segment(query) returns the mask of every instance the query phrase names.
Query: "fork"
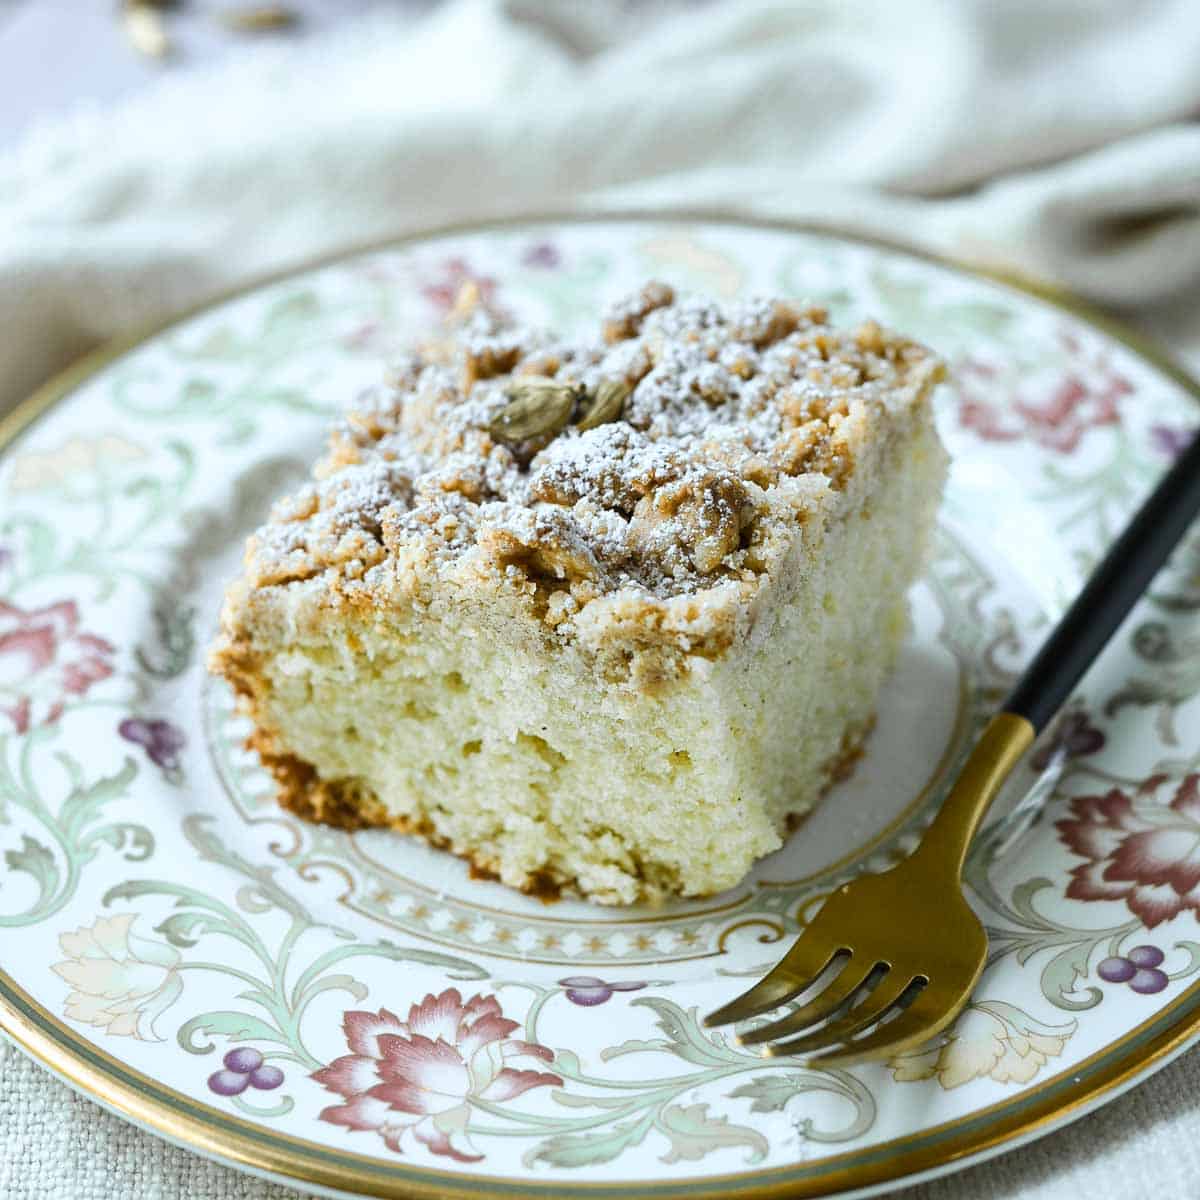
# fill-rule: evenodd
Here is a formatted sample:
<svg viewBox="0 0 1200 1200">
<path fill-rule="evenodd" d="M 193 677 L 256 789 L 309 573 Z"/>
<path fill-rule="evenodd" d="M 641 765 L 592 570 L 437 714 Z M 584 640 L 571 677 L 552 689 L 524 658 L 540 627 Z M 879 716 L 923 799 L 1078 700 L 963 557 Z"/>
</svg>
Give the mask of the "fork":
<svg viewBox="0 0 1200 1200">
<path fill-rule="evenodd" d="M 1116 630 L 1200 511 L 1200 438 L 1196 437 L 1135 514 L 981 735 L 943 805 L 911 857 L 884 873 L 859 877 L 836 888 L 781 961 L 751 989 L 705 1017 L 705 1026 L 715 1027 L 759 1017 L 812 992 L 812 996 L 786 1015 L 741 1033 L 737 1040 L 768 1055 L 802 1055 L 814 1066 L 831 1067 L 890 1057 L 926 1043 L 949 1025 L 967 1003 L 984 969 L 988 946 L 986 931 L 964 897 L 962 871 L 970 841 L 1002 784 Z"/>
</svg>

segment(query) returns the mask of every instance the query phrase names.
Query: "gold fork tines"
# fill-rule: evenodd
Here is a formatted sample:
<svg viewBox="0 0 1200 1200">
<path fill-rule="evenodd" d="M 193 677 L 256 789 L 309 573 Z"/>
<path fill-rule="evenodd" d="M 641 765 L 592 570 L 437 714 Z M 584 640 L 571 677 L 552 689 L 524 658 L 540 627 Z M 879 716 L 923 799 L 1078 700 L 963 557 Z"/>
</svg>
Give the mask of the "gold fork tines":
<svg viewBox="0 0 1200 1200">
<path fill-rule="evenodd" d="M 859 877 L 834 891 L 782 960 L 758 984 L 705 1018 L 710 1027 L 746 1021 L 803 998 L 799 1008 L 738 1036 L 742 1045 L 763 1047 L 764 1054 L 800 1054 L 823 1066 L 890 1056 L 928 1040 L 946 1026 L 965 1005 L 983 968 L 987 952 L 986 932 L 961 893 L 960 874 L 968 844 L 985 809 L 1035 734 L 1026 719 L 1003 712 L 989 724 L 941 811 L 912 856 L 886 873 Z"/>
</svg>

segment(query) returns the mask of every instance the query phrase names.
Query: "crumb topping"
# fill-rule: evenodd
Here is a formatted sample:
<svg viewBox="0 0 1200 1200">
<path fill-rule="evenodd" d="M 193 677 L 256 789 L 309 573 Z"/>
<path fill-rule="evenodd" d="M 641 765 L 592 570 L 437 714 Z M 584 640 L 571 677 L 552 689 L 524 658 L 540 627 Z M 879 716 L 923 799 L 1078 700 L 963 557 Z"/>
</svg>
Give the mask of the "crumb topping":
<svg viewBox="0 0 1200 1200">
<path fill-rule="evenodd" d="M 501 318 L 468 285 L 445 332 L 391 365 L 384 383 L 353 401 L 339 420 L 311 484 L 279 502 L 248 548 L 249 583 L 262 586 L 330 573 L 343 588 L 372 589 L 405 562 L 435 574 L 472 572 L 536 592 L 545 621 L 559 627 L 599 596 L 661 602 L 731 586 L 744 595 L 786 554 L 790 530 L 851 479 L 864 446 L 926 394 L 942 367 L 927 349 L 869 322 L 849 332 L 834 331 L 823 308 L 780 300 L 748 299 L 725 309 L 653 282 L 608 310 L 595 339 L 567 342 Z"/>
</svg>

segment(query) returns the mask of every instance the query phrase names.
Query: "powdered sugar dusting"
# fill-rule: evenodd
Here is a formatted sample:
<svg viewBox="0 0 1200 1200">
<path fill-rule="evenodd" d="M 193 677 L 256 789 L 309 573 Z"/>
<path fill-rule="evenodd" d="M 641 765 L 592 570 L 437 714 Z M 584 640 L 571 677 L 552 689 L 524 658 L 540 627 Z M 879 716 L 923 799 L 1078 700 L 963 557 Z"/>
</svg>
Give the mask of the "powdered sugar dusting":
<svg viewBox="0 0 1200 1200">
<path fill-rule="evenodd" d="M 701 297 L 677 298 L 667 285 L 652 283 L 607 311 L 598 339 L 567 342 L 501 318 L 468 289 L 449 327 L 391 366 L 384 384 L 355 399 L 333 430 L 329 453 L 314 469 L 314 482 L 280 505 L 250 545 L 250 579 L 259 584 L 283 583 L 327 571 L 360 587 L 386 576 L 389 563 L 420 561 L 433 573 L 463 566 L 562 595 L 544 607 L 552 624 L 567 620 L 592 598 L 620 591 L 665 599 L 731 582 L 748 586 L 772 568 L 787 544 L 787 532 L 821 492 L 844 487 L 864 446 L 921 397 L 940 367 L 924 348 L 869 324 L 849 333 L 833 331 L 821 308 L 754 297 L 725 309 Z M 586 394 L 563 431 L 512 446 L 496 441 L 488 428 L 509 401 L 513 381 L 528 375 L 581 385 Z M 624 382 L 631 389 L 618 419 L 581 433 L 576 426 L 601 382 Z"/>
</svg>

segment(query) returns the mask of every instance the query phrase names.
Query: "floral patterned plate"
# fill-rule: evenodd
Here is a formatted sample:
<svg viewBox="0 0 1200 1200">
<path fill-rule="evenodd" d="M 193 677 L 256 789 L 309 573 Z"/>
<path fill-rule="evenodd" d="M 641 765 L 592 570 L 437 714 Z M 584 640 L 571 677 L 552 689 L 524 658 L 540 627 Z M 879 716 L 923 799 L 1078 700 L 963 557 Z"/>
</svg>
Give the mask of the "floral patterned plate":
<svg viewBox="0 0 1200 1200">
<path fill-rule="evenodd" d="M 827 892 L 853 872 L 882 869 L 911 849 L 983 720 L 1123 519 L 1197 423 L 1195 387 L 1099 328 L 1027 292 L 876 245 L 801 229 L 697 219 L 619 218 L 514 224 L 432 235 L 300 273 L 225 302 L 59 380 L 9 421 L 0 466 L 0 1019 L 10 1035 L 76 1086 L 149 1128 L 218 1158 L 328 1193 L 417 1197 L 814 1195 L 882 1187 L 958 1164 L 1071 1119 L 1184 1047 L 1200 1025 L 1200 603 L 1199 546 L 1185 547 L 1018 776 L 969 857 L 970 892 L 990 930 L 994 956 L 971 1007 L 939 1041 L 885 1065 L 826 1072 L 753 1056 L 697 1021 L 775 961 Z M 470 878 L 460 861 L 387 833 L 348 834 L 304 824 L 278 808 L 225 689 L 206 676 L 202 658 L 245 533 L 315 456 L 334 406 L 376 378 L 388 353 L 439 317 L 467 276 L 520 315 L 569 328 L 651 274 L 725 298 L 751 291 L 815 297 L 843 320 L 874 314 L 937 347 L 953 366 L 938 412 L 954 461 L 933 567 L 913 595 L 915 624 L 865 759 L 791 842 L 729 894 L 640 912 L 540 902 Z"/>
</svg>

